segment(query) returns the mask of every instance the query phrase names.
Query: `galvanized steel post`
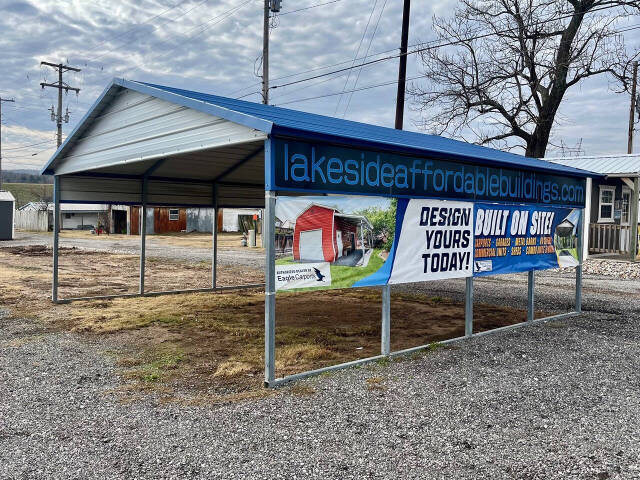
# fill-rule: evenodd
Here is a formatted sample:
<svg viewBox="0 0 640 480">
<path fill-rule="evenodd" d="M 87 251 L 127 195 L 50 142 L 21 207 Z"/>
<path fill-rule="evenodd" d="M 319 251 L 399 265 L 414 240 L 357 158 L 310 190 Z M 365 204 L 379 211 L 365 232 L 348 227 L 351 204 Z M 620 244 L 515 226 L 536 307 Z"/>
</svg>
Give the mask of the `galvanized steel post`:
<svg viewBox="0 0 640 480">
<path fill-rule="evenodd" d="M 578 264 L 576 268 L 576 280 L 575 303 L 575 312 L 581 313 L 582 305 L 582 274 L 583 250 L 583 241 L 584 243 L 583 235 L 585 231 L 583 227 L 585 219 L 585 210 L 581 208 L 580 213 L 579 228 L 576 229 L 577 233 L 577 246 Z"/>
<path fill-rule="evenodd" d="M 639 213 L 640 191 L 640 178 L 637 177 L 633 179 L 633 186 L 634 188 L 631 195 L 630 218 L 629 256 L 631 261 L 634 262 L 637 260 L 638 244 L 638 222 L 640 217 Z"/>
<path fill-rule="evenodd" d="M 535 271 L 531 269 L 528 273 L 528 289 L 527 287 L 528 294 L 527 317 L 527 321 L 530 322 L 534 320 L 535 314 L 534 310 L 535 294 Z"/>
<path fill-rule="evenodd" d="M 391 303 L 390 290 L 390 285 L 387 284 L 382 287 L 382 314 L 381 323 L 382 321 L 381 330 L 381 355 L 390 355 L 390 328 L 391 314 L 390 307 Z"/>
<path fill-rule="evenodd" d="M 265 386 L 271 386 L 275 379 L 275 305 L 276 297 L 275 274 L 275 236 L 274 232 L 275 222 L 275 209 L 276 195 L 274 191 L 267 190 L 265 193 L 265 208 L 263 232 L 265 236 L 265 244 L 266 248 L 265 257 Z"/>
<path fill-rule="evenodd" d="M 53 268 L 52 291 L 52 300 L 55 304 L 58 300 L 58 281 L 59 259 L 59 241 L 60 219 L 60 180 L 58 175 L 54 176 L 53 199 L 54 206 L 53 217 L 53 244 L 52 248 L 53 252 Z"/>
<path fill-rule="evenodd" d="M 212 279 L 212 288 L 216 289 L 217 283 L 216 277 L 217 271 L 217 241 L 218 219 L 218 188 L 217 184 L 213 184 L 213 209 L 212 232 L 212 273 L 211 271 Z"/>
<path fill-rule="evenodd" d="M 146 177 L 144 177 L 142 185 L 142 200 L 140 226 L 140 269 L 139 290 L 139 294 L 144 294 L 145 270 L 146 244 L 146 233 L 147 217 L 146 213 L 147 199 L 147 193 L 148 181 Z"/>
<path fill-rule="evenodd" d="M 473 277 L 467 277 L 465 285 L 465 337 L 471 337 L 473 334 Z"/>
</svg>

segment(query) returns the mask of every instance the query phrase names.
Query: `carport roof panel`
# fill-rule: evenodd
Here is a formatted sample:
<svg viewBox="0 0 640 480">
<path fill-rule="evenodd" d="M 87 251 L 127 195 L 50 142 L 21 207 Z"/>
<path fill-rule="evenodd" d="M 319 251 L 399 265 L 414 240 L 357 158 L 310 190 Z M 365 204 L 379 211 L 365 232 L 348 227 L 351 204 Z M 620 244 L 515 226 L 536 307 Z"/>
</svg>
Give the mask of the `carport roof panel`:
<svg viewBox="0 0 640 480">
<path fill-rule="evenodd" d="M 112 96 L 122 89 L 129 89 L 224 119 L 271 135 L 292 137 L 307 140 L 323 141 L 367 148 L 379 148 L 401 153 L 421 155 L 462 161 L 485 166 L 526 170 L 579 177 L 599 177 L 599 174 L 573 167 L 554 163 L 442 137 L 373 125 L 219 96 L 160 85 L 119 79 L 114 79 L 42 170 L 43 173 L 55 173 L 54 162 L 73 146 L 78 136 L 89 126 Z"/>
<path fill-rule="evenodd" d="M 569 166 L 554 164 L 544 160 L 528 157 L 434 135 L 395 129 L 267 105 L 155 84 L 136 82 L 131 82 L 151 88 L 143 91 L 154 96 L 153 90 L 185 97 L 269 122 L 273 125 L 269 134 L 282 135 L 330 141 L 342 141 L 346 143 L 357 143 L 365 146 L 386 148 L 409 153 L 423 153 L 449 157 L 494 166 L 533 170 L 582 177 L 598 177 L 598 174 Z"/>
</svg>

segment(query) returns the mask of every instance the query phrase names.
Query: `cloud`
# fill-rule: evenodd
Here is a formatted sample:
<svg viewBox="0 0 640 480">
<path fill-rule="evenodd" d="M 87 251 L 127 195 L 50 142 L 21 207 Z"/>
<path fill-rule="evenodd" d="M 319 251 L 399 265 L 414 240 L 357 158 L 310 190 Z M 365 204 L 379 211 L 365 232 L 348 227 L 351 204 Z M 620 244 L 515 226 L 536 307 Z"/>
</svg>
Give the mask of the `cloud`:
<svg viewBox="0 0 640 480">
<path fill-rule="evenodd" d="M 82 89 L 78 97 L 70 93 L 64 95 L 64 107 L 71 111 L 70 123 L 64 125 L 65 134 L 71 130 L 114 76 L 142 80 L 219 94 L 238 96 L 248 94 L 247 99 L 259 102 L 260 80 L 254 74 L 262 49 L 262 2 L 258 0 L 189 0 L 182 2 L 163 0 L 105 0 L 101 2 L 67 0 L 62 9 L 59 0 L 14 1 L 2 6 L 0 46 L 1 96 L 15 97 L 16 105 L 3 104 L 3 138 L 5 147 L 28 145 L 44 135 L 53 138 L 55 125 L 50 119 L 49 107 L 57 102 L 55 89 L 40 89 L 40 81 L 55 81 L 53 69 L 40 67 L 40 61 L 67 62 L 82 69 L 80 73 L 65 73 L 65 82 Z M 374 4 L 376 8 L 358 55 L 363 56 L 384 3 L 385 9 L 368 53 L 398 52 L 402 7 L 399 1 L 342 0 L 335 3 L 279 17 L 276 27 L 271 31 L 270 72 L 272 87 L 351 64 Z M 271 93 L 272 104 L 283 104 L 287 107 L 389 126 L 393 126 L 396 84 L 339 95 L 341 91 L 394 81 L 397 76 L 397 59 L 364 67 L 351 73 L 273 89 Z M 597 79 L 568 94 L 560 113 L 562 118 L 554 134 L 554 142 L 575 145 L 581 138 L 584 151 L 589 154 L 621 152 L 625 150 L 628 96 L 610 93 L 605 79 Z M 431 39 L 431 16 L 451 14 L 456 0 L 440 0 L 429 2 L 413 2 L 409 44 Z M 14 168 L 46 162 L 48 153 L 35 146 L 5 154 L 5 165 Z M 404 127 L 415 131 L 419 113 L 410 109 L 408 100 Z M 283 0 L 283 12 L 323 2 Z M 416 57 L 409 57 L 408 77 L 418 75 L 421 70 Z M 338 93 L 313 100 L 304 99 Z M 330 68 L 319 67 L 340 64 Z"/>
</svg>

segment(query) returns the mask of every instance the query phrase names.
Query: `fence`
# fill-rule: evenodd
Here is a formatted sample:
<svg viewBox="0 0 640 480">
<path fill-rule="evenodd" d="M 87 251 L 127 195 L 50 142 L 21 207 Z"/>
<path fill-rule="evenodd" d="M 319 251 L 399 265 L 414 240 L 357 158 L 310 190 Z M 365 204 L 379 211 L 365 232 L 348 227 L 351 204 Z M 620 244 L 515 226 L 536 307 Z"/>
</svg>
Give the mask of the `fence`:
<svg viewBox="0 0 640 480">
<path fill-rule="evenodd" d="M 49 230 L 49 214 L 47 211 L 33 210 L 15 210 L 15 227 L 17 230 L 36 231 L 41 231 L 45 232 Z"/>
<path fill-rule="evenodd" d="M 614 224 L 603 224 L 591 223 L 589 226 L 589 253 L 616 253 L 618 254 L 629 253 L 630 237 L 631 227 L 629 226 Z"/>
</svg>

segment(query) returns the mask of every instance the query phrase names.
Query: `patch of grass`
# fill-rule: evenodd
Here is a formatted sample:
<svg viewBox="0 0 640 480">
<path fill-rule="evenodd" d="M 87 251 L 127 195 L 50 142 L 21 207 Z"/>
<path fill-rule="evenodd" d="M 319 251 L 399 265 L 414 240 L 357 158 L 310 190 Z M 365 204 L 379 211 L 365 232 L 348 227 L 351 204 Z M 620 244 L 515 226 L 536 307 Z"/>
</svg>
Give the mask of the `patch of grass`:
<svg viewBox="0 0 640 480">
<path fill-rule="evenodd" d="M 292 394 L 299 397 L 310 396 L 316 394 L 316 389 L 310 385 L 301 383 L 295 383 L 287 390 Z"/>
<path fill-rule="evenodd" d="M 153 349 L 147 352 L 148 361 L 140 365 L 134 370 L 128 376 L 144 382 L 152 383 L 167 379 L 171 374 L 185 358 L 184 352 L 177 347 L 171 346 L 158 349 Z"/>
<path fill-rule="evenodd" d="M 222 362 L 217 368 L 213 377 L 222 377 L 231 378 L 241 376 L 252 376 L 259 373 L 257 362 L 250 362 L 231 359 Z"/>
<path fill-rule="evenodd" d="M 380 366 L 385 367 L 389 366 L 391 363 L 392 362 L 391 357 L 387 356 L 384 357 L 377 360 L 376 359 L 376 364 Z"/>
<path fill-rule="evenodd" d="M 336 357 L 335 353 L 325 347 L 313 344 L 295 344 L 293 345 L 288 345 L 278 350 L 276 357 L 276 369 L 281 368 L 295 366 L 305 363 L 312 363 L 319 360 L 330 360 Z"/>
<path fill-rule="evenodd" d="M 432 303 L 439 304 L 444 302 L 444 300 L 442 297 L 438 296 L 434 296 L 430 299 Z"/>
</svg>

